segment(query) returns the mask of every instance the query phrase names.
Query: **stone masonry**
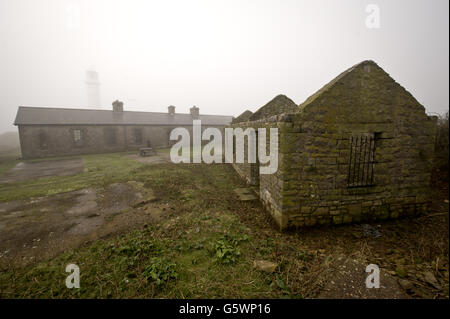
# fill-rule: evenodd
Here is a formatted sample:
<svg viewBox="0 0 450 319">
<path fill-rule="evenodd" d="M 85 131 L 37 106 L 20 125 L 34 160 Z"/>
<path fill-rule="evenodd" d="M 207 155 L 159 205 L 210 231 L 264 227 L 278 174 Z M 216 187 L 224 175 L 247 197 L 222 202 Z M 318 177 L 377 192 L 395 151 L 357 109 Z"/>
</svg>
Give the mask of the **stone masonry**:
<svg viewBox="0 0 450 319">
<path fill-rule="evenodd" d="M 388 219 L 416 215 L 426 211 L 429 203 L 430 176 L 435 140 L 436 118 L 427 116 L 424 107 L 410 94 L 373 61 L 365 61 L 344 72 L 296 108 L 296 112 L 276 114 L 254 121 L 235 123 L 231 127 L 267 127 L 277 127 L 279 134 L 279 170 L 273 175 L 257 175 L 251 164 L 234 164 L 236 171 L 250 183 L 259 186 L 260 198 L 281 229 L 328 224 L 338 224 Z"/>
<path fill-rule="evenodd" d="M 176 141 L 170 141 L 170 134 L 173 129 L 180 127 L 186 128 L 192 136 L 193 120 L 198 119 L 202 120 L 202 130 L 213 127 L 223 130 L 226 125 L 232 121 L 232 116 L 214 115 L 200 115 L 198 107 L 192 107 L 189 114 L 175 113 L 175 106 L 168 106 L 168 113 L 124 111 L 123 103 L 119 101 L 114 101 L 112 110 L 71 109 L 56 108 L 19 107 L 15 123 L 18 126 L 22 158 L 36 158 L 82 154 L 103 153 L 127 151 L 136 151 L 140 148 L 145 147 L 163 148 L 171 146 Z"/>
</svg>

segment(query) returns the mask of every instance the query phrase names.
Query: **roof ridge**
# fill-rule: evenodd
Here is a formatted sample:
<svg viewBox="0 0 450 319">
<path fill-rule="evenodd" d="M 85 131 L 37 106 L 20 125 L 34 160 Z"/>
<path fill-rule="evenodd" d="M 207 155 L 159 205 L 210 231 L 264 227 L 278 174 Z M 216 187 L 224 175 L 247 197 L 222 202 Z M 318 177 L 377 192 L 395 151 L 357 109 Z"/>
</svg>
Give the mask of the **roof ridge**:
<svg viewBox="0 0 450 319">
<path fill-rule="evenodd" d="M 90 109 L 78 108 L 56 107 L 45 107 L 25 106 L 19 106 L 19 108 L 40 109 L 47 109 L 45 110 L 52 109 L 60 110 L 79 111 L 98 111 L 111 112 L 115 112 L 111 109 L 112 110 L 100 109 Z M 145 113 L 164 114 L 170 114 L 167 112 L 145 111 L 125 110 L 121 112 Z M 213 116 L 228 117 L 232 117 L 232 115 L 225 115 L 203 114 L 198 114 L 201 116 Z M 175 113 L 175 115 L 192 115 L 189 113 Z"/>
<path fill-rule="evenodd" d="M 347 69 L 340 73 L 330 81 L 328 82 L 319 89 L 309 96 L 308 97 L 305 101 L 298 105 L 300 109 L 302 109 L 309 104 L 314 101 L 318 97 L 327 91 L 331 88 L 340 80 L 345 76 L 354 70 L 358 67 L 363 65 L 366 64 L 372 64 L 378 67 L 377 63 L 372 60 L 363 60 L 363 61 L 356 64 L 348 68 Z"/>
<path fill-rule="evenodd" d="M 261 114 L 264 116 L 264 111 L 272 107 L 272 105 L 278 101 L 282 100 L 282 102 L 283 102 L 287 101 L 286 105 L 291 105 L 297 107 L 297 104 L 285 94 L 278 94 L 269 101 L 262 106 L 257 109 L 250 117 L 249 119 L 251 120 L 255 120 L 260 118 Z M 283 113 L 282 111 L 280 114 Z"/>
</svg>

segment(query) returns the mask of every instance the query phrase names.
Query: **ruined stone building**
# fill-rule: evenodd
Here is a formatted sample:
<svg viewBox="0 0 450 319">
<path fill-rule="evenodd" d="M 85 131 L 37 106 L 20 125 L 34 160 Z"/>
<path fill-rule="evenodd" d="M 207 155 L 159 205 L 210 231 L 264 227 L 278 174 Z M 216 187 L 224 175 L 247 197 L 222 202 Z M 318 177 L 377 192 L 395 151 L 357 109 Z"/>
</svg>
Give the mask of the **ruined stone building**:
<svg viewBox="0 0 450 319">
<path fill-rule="evenodd" d="M 214 127 L 222 129 L 232 121 L 232 116 L 212 115 L 200 115 L 198 107 L 192 107 L 189 114 L 175 113 L 175 106 L 168 106 L 168 113 L 124 111 L 122 102 L 114 101 L 112 110 L 77 109 L 36 107 L 19 107 L 14 124 L 18 126 L 22 158 L 38 158 L 43 157 L 95 153 L 102 153 L 134 150 L 151 145 L 153 148 L 170 146 L 169 136 L 173 128 L 184 127 L 191 132 L 194 119 L 202 120 L 202 128 Z"/>
<path fill-rule="evenodd" d="M 285 96 L 278 96 L 247 119 L 238 123 L 233 123 L 230 127 L 253 128 L 278 128 L 279 139 L 278 170 L 275 174 L 267 175 L 259 174 L 258 163 L 232 164 L 239 174 L 258 189 L 260 198 L 281 229 L 322 224 L 337 224 L 384 219 L 416 214 L 426 211 L 429 200 L 430 174 L 434 150 L 436 118 L 427 115 L 423 106 L 407 91 L 373 61 L 364 61 L 343 72 L 300 105 L 296 105 Z"/>
<path fill-rule="evenodd" d="M 232 123 L 236 123 L 248 121 L 250 117 L 253 113 L 249 110 L 246 110 L 237 117 L 233 119 Z"/>
</svg>

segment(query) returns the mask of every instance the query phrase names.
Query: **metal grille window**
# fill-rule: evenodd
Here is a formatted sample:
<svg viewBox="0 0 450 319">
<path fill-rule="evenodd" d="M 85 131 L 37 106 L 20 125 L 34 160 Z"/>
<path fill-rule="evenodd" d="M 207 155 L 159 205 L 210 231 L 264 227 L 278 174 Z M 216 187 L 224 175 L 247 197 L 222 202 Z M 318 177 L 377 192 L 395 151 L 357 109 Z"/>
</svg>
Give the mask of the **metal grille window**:
<svg viewBox="0 0 450 319">
<path fill-rule="evenodd" d="M 365 187 L 374 185 L 374 168 L 375 160 L 376 138 L 374 135 L 363 135 L 359 136 L 352 136 L 350 139 L 350 150 L 347 185 L 349 187 Z"/>
</svg>

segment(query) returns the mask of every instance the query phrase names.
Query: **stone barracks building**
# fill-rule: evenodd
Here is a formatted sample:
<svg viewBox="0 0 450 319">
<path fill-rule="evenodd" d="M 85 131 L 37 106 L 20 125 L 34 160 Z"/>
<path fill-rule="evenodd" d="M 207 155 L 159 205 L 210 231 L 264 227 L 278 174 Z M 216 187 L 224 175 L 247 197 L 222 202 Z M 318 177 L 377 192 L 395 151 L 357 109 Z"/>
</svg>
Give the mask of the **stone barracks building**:
<svg viewBox="0 0 450 319">
<path fill-rule="evenodd" d="M 436 123 L 436 118 L 426 115 L 424 107 L 410 94 L 373 61 L 365 61 L 345 71 L 298 106 L 285 96 L 278 96 L 244 121 L 231 124 L 231 127 L 251 128 L 278 128 L 279 137 L 278 172 L 271 175 L 259 175 L 259 164 L 232 164 L 237 172 L 250 183 L 258 187 L 260 198 L 281 229 L 322 224 L 336 224 L 394 218 L 407 215 L 413 215 L 426 211 L 429 200 L 430 174 L 434 150 Z"/>
<path fill-rule="evenodd" d="M 168 106 L 168 113 L 124 111 L 122 102 L 114 101 L 112 110 L 77 109 L 36 107 L 19 107 L 14 124 L 18 126 L 22 158 L 38 158 L 50 156 L 57 156 L 81 154 L 115 152 L 138 149 L 150 145 L 154 147 L 167 147 L 171 145 L 169 138 L 171 130 L 177 127 L 186 127 L 191 133 L 193 120 L 199 118 L 202 122 L 202 129 L 209 127 L 214 127 L 222 129 L 232 121 L 233 116 L 209 115 L 201 115 L 198 108 L 194 106 L 190 110 L 190 114 L 175 113 L 175 106 Z"/>
</svg>

